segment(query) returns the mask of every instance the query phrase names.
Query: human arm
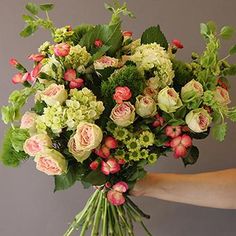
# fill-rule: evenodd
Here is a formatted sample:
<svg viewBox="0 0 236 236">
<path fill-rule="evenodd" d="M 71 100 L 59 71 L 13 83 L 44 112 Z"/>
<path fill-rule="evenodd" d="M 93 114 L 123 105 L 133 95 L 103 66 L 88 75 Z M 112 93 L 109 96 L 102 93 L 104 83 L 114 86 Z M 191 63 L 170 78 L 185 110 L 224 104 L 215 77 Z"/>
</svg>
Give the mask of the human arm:
<svg viewBox="0 0 236 236">
<path fill-rule="evenodd" d="M 131 195 L 138 196 L 146 196 L 176 202 L 208 207 L 227 209 L 236 209 L 236 168 L 234 169 L 230 169 L 212 172 L 201 173 L 197 174 L 180 174 L 158 173 L 149 173 L 142 179 L 138 181 L 131 192 Z"/>
</svg>

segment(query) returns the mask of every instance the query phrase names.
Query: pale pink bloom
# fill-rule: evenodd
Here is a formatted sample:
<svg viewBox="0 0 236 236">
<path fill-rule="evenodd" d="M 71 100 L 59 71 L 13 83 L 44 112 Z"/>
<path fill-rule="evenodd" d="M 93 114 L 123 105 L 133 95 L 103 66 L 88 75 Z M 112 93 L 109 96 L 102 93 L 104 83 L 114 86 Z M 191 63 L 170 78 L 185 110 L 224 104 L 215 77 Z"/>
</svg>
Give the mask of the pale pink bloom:
<svg viewBox="0 0 236 236">
<path fill-rule="evenodd" d="M 37 164 L 36 168 L 41 171 L 49 175 L 61 175 L 61 171 L 59 167 L 58 167 L 56 163 L 49 159 L 46 159 L 48 158 L 41 156 L 43 157 L 40 157 L 37 163 Z"/>
<path fill-rule="evenodd" d="M 54 52 L 56 56 L 64 57 L 68 55 L 70 52 L 70 45 L 66 43 L 61 43 L 54 46 Z"/>
<path fill-rule="evenodd" d="M 113 99 L 119 104 L 120 104 L 124 101 L 125 101 L 129 100 L 132 96 L 132 94 L 130 90 L 127 86 L 122 87 L 120 86 L 119 86 L 115 88 L 115 94 L 113 95 Z"/>
<path fill-rule="evenodd" d="M 101 171 L 106 175 L 113 174 L 114 174 L 120 171 L 120 166 L 116 160 L 112 158 L 107 161 L 108 162 L 102 161 Z"/>
<path fill-rule="evenodd" d="M 216 101 L 223 105 L 226 105 L 230 103 L 231 102 L 230 99 L 228 91 L 224 88 L 220 86 L 217 86 L 216 90 L 214 92 L 214 97 Z"/>
<path fill-rule="evenodd" d="M 119 62 L 119 60 L 118 59 L 107 56 L 104 56 L 94 62 L 94 66 L 95 70 L 103 70 L 104 68 L 113 67 L 117 67 Z"/>
<path fill-rule="evenodd" d="M 117 191 L 112 189 L 113 190 L 108 191 L 107 196 L 108 201 L 113 205 L 118 206 L 123 205 L 125 202 L 125 198 L 122 193 L 121 193 Z"/>
<path fill-rule="evenodd" d="M 106 137 L 104 142 L 107 147 L 111 149 L 114 149 L 118 147 L 118 143 L 116 139 L 115 138 L 111 136 L 108 136 Z"/>
<path fill-rule="evenodd" d="M 128 189 L 128 184 L 122 181 L 119 182 L 114 185 L 113 186 L 112 188 L 117 191 L 121 193 L 125 193 Z"/>
<path fill-rule="evenodd" d="M 30 60 L 34 60 L 32 61 L 38 62 L 42 61 L 45 57 L 44 55 L 40 54 L 32 54 L 27 58 Z"/>
<path fill-rule="evenodd" d="M 167 126 L 165 129 L 165 133 L 168 137 L 175 138 L 179 136 L 180 134 L 181 136 L 182 131 L 181 126 Z"/>
<path fill-rule="evenodd" d="M 21 121 L 21 123 L 20 128 L 23 129 L 29 129 L 29 131 L 33 133 L 34 132 L 36 131 L 36 124 L 37 114 L 33 112 L 27 112 L 22 116 Z"/>
</svg>

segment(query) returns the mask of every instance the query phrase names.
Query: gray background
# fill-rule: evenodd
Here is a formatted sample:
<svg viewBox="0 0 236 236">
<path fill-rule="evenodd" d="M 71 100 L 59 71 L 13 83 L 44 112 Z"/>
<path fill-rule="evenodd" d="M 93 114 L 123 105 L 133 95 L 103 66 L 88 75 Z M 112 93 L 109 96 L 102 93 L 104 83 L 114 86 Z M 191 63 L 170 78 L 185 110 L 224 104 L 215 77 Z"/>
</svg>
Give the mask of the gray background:
<svg viewBox="0 0 236 236">
<path fill-rule="evenodd" d="M 92 190 L 83 190 L 80 184 L 76 184 L 73 188 L 63 192 L 53 193 L 53 179 L 35 170 L 35 165 L 32 160 L 17 169 L 8 169 L 0 166 L 0 236 L 57 236 L 62 235 L 68 224 L 76 213 L 81 209 Z M 192 50 L 199 52 L 203 49 L 203 42 L 199 34 L 199 23 L 214 19 L 219 25 L 230 24 L 236 26 L 235 14 L 236 0 L 200 0 L 196 1 L 180 0 L 176 1 L 164 0 L 128 0 L 129 8 L 136 14 L 137 20 L 125 20 L 124 29 L 133 31 L 137 37 L 144 29 L 151 25 L 161 24 L 162 28 L 169 40 L 179 38 L 185 44 L 185 49 L 178 54 L 179 58 L 188 59 Z M 231 236 L 236 235 L 236 211 L 211 209 L 204 208 L 181 204 L 177 204 L 148 198 L 139 198 L 134 200 L 147 212 L 151 214 L 152 218 L 147 224 L 155 236 L 195 236 L 199 235 L 204 236 Z M 15 71 L 8 66 L 8 59 L 13 56 L 23 62 L 27 61 L 26 56 L 35 52 L 37 47 L 48 38 L 49 34 L 41 31 L 33 37 L 26 39 L 20 38 L 18 34 L 24 25 L 21 19 L 23 8 L 27 1 L 23 0 L 1 0 L 0 5 L 0 76 L 1 80 L 0 105 L 6 104 L 8 95 L 14 88 L 10 80 Z M 236 147 L 235 143 L 236 127 L 231 124 L 226 141 L 222 144 L 216 142 L 211 138 L 199 143 L 201 154 L 199 162 L 195 165 L 185 169 L 180 161 L 176 161 L 172 157 L 164 158 L 152 169 L 159 172 L 194 173 L 236 167 Z M 59 0 L 52 2 L 56 3 L 56 7 L 51 16 L 58 26 L 70 24 L 74 26 L 80 23 L 105 23 L 109 18 L 109 14 L 103 9 L 103 0 Z M 232 102 L 236 105 L 236 79 L 232 78 Z M 226 48 L 230 45 L 227 41 L 223 46 L 222 55 L 226 55 Z M 143 236 L 144 232 L 138 229 L 136 236 Z M 1 123 L 1 138 L 6 127 Z M 34 1 L 39 4 L 44 1 Z"/>
</svg>

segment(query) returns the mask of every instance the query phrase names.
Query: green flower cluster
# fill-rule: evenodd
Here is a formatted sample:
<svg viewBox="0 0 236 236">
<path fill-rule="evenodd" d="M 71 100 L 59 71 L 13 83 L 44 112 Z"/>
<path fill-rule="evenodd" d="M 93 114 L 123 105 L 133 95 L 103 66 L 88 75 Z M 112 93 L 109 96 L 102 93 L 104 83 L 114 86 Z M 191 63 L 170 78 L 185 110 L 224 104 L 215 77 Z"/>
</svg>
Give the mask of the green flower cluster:
<svg viewBox="0 0 236 236">
<path fill-rule="evenodd" d="M 53 47 L 49 41 L 44 42 L 38 49 L 38 52 L 42 54 L 43 55 L 45 55 L 49 53 L 49 54 L 53 54 L 53 50 L 52 47 Z"/>
<path fill-rule="evenodd" d="M 130 60 L 136 63 L 138 70 L 144 75 L 146 71 L 147 72 L 153 72 L 153 76 L 158 79 L 158 87 L 163 88 L 166 86 L 171 84 L 174 77 L 174 72 L 172 68 L 172 63 L 170 59 L 169 55 L 159 44 L 153 43 L 152 44 L 148 44 L 142 45 L 136 48 L 135 52 L 130 58 Z"/>
<path fill-rule="evenodd" d="M 66 121 L 65 123 L 68 128 L 68 130 L 75 130 L 78 124 L 82 121 L 84 121 L 92 123 L 100 117 L 104 110 L 105 109 L 102 102 L 101 101 L 97 101 L 96 97 L 93 93 L 92 91 L 87 88 L 83 88 L 82 90 L 73 89 L 71 90 L 69 96 L 71 98 L 66 101 L 66 106 L 65 113 Z"/>
<path fill-rule="evenodd" d="M 67 68 L 71 68 L 76 69 L 80 66 L 86 66 L 89 62 L 91 60 L 91 56 L 90 53 L 88 53 L 85 47 L 81 47 L 80 45 L 77 45 L 70 48 L 70 52 L 68 56 L 65 57 L 65 62 L 64 62 Z"/>
<path fill-rule="evenodd" d="M 74 34 L 74 31 L 72 31 L 70 26 L 66 26 L 61 28 L 56 29 L 54 34 L 53 37 L 54 42 L 58 43 L 63 42 L 64 42 L 68 41 L 70 37 Z"/>
</svg>

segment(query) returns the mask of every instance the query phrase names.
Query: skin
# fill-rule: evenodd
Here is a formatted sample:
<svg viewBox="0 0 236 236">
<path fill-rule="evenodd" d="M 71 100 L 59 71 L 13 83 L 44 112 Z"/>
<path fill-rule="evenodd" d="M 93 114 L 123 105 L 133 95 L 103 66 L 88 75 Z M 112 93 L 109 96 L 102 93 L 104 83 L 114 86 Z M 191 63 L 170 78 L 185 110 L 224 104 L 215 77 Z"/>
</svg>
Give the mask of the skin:
<svg viewBox="0 0 236 236">
<path fill-rule="evenodd" d="M 236 168 L 232 169 L 228 169 L 219 171 L 202 173 L 196 174 L 180 174 L 158 173 L 149 173 L 142 179 L 138 181 L 131 192 L 131 195 L 136 196 L 144 196 L 151 197 L 174 202 L 190 204 L 194 205 L 214 208 L 229 209 L 236 209 Z"/>
</svg>

